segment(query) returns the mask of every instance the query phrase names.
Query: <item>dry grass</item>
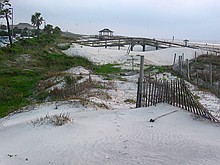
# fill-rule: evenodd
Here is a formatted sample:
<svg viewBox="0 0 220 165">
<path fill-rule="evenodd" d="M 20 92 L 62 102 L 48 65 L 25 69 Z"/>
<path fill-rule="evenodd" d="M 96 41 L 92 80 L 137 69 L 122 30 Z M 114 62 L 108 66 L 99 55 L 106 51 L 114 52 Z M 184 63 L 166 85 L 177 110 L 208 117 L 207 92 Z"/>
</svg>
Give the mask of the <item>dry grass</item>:
<svg viewBox="0 0 220 165">
<path fill-rule="evenodd" d="M 98 90 L 93 90 L 86 94 L 86 97 L 93 97 L 100 98 L 104 100 L 110 100 L 113 98 L 110 96 L 111 95 L 107 93 L 109 92 L 100 89 Z"/>
<path fill-rule="evenodd" d="M 87 105 L 89 107 L 94 107 L 97 111 L 99 108 L 109 110 L 110 108 L 108 105 L 102 102 L 100 103 L 93 101 L 89 101 Z"/>
<path fill-rule="evenodd" d="M 31 123 L 35 126 L 46 125 L 61 126 L 65 124 L 73 121 L 71 117 L 70 117 L 68 113 L 66 114 L 64 113 L 62 114 L 50 116 L 48 113 L 46 116 L 35 119 L 37 120 L 31 121 Z"/>
</svg>

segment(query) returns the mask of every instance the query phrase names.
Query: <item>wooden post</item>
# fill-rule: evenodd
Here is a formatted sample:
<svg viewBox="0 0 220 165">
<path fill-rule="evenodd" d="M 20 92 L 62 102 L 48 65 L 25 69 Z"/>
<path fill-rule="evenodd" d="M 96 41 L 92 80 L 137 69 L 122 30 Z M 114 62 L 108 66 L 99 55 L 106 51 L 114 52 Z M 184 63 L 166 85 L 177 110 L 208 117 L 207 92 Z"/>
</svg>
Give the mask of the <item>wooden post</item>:
<svg viewBox="0 0 220 165">
<path fill-rule="evenodd" d="M 161 102 L 165 103 L 164 102 L 165 92 L 164 92 L 166 87 L 163 79 L 161 82 L 162 87 L 161 88 Z"/>
<path fill-rule="evenodd" d="M 146 83 L 145 79 L 143 79 L 142 92 L 143 93 L 142 96 L 145 100 L 146 97 Z"/>
<path fill-rule="evenodd" d="M 207 85 L 209 81 L 208 80 L 206 71 L 202 71 L 204 72 L 205 80 L 206 84 L 205 82 L 205 86 L 207 89 Z M 208 74 L 209 74 L 209 73 L 208 72 Z"/>
<path fill-rule="evenodd" d="M 156 40 L 156 50 L 158 50 L 158 42 Z"/>
<path fill-rule="evenodd" d="M 177 79 L 176 82 L 176 91 L 177 99 L 176 103 L 177 101 L 177 106 L 181 107 L 180 106 L 180 96 L 179 83 L 179 79 Z"/>
<path fill-rule="evenodd" d="M 175 65 L 176 57 L 176 53 L 174 54 L 173 65 L 173 71 L 175 69 Z"/>
<path fill-rule="evenodd" d="M 182 53 L 182 64 L 184 61 L 184 53 Z"/>
<path fill-rule="evenodd" d="M 168 80 L 165 81 L 166 85 L 165 96 L 165 101 L 166 103 L 170 103 L 170 95 L 169 84 Z M 169 92 L 169 93 L 168 94 L 168 92 Z"/>
<path fill-rule="evenodd" d="M 154 93 L 155 83 L 153 81 L 151 89 L 151 104 L 150 105 L 152 106 L 154 102 Z"/>
<path fill-rule="evenodd" d="M 173 88 L 174 90 L 173 86 L 174 82 L 173 84 L 173 80 L 171 80 L 170 87 L 170 104 L 173 105 Z"/>
<path fill-rule="evenodd" d="M 179 62 L 178 60 L 179 70 L 179 74 L 182 78 L 182 56 L 179 56 Z"/>
<path fill-rule="evenodd" d="M 127 50 L 127 54 L 128 56 L 131 50 L 131 45 L 129 45 Z"/>
<path fill-rule="evenodd" d="M 143 45 L 142 43 L 143 48 L 143 52 L 144 52 L 146 47 L 145 40 L 144 38 L 143 41 Z"/>
<path fill-rule="evenodd" d="M 138 78 L 138 82 L 137 93 L 136 104 L 136 108 L 139 108 L 140 106 L 140 100 L 141 102 L 140 95 L 140 78 Z"/>
<path fill-rule="evenodd" d="M 210 84 L 211 86 L 210 87 L 213 85 L 213 81 L 212 76 L 213 78 L 212 73 L 212 64 L 210 62 L 209 69 L 210 80 Z"/>
<path fill-rule="evenodd" d="M 138 84 L 137 99 L 136 104 L 136 108 L 141 107 L 142 92 L 143 81 L 144 71 L 144 56 L 139 56 L 141 57 L 140 64 L 139 79 Z"/>
<path fill-rule="evenodd" d="M 145 52 L 145 46 L 147 45 L 142 45 L 143 49 L 143 52 Z"/>
<path fill-rule="evenodd" d="M 177 88 L 177 80 L 176 80 L 172 83 L 174 83 L 174 93 L 173 91 L 174 99 L 173 104 L 174 106 L 178 106 L 177 101 L 178 103 L 178 99 Z"/>
<path fill-rule="evenodd" d="M 120 40 L 119 38 L 118 49 L 119 51 L 120 49 Z"/>
<path fill-rule="evenodd" d="M 181 81 L 181 85 L 183 96 L 184 103 L 183 103 L 185 107 L 183 108 L 186 110 L 190 109 L 188 108 L 188 104 L 186 94 L 185 88 L 187 88 L 183 79 Z"/>
<path fill-rule="evenodd" d="M 145 106 L 148 107 L 148 102 L 147 104 L 148 98 L 148 91 L 149 85 L 148 87 L 147 79 L 145 79 L 145 84 L 144 85 L 146 86 L 145 91 L 145 100 L 146 98 L 145 102 Z"/>
<path fill-rule="evenodd" d="M 197 53 L 195 51 L 195 54 L 194 61 L 197 62 Z"/>
<path fill-rule="evenodd" d="M 133 48 L 134 46 L 132 42 L 130 51 L 133 51 Z"/>
<path fill-rule="evenodd" d="M 155 81 L 155 85 L 154 88 L 155 86 L 154 91 L 154 95 L 153 104 L 155 107 L 158 99 L 158 82 L 157 77 Z"/>
<path fill-rule="evenodd" d="M 131 56 L 132 60 L 132 71 L 134 71 L 134 58 L 135 57 Z"/>
<path fill-rule="evenodd" d="M 133 51 L 134 44 L 133 43 L 133 39 L 131 37 L 131 44 L 130 42 L 131 47 L 130 45 L 130 51 Z"/>
<path fill-rule="evenodd" d="M 105 48 L 107 48 L 107 39 L 105 42 Z"/>
<path fill-rule="evenodd" d="M 218 87 L 218 95 L 220 98 L 220 77 L 219 75 Z"/>
<path fill-rule="evenodd" d="M 190 80 L 190 72 L 189 61 L 190 60 L 186 59 L 187 69 L 187 79 Z"/>
<path fill-rule="evenodd" d="M 175 80 L 172 81 L 171 79 L 171 88 L 170 86 L 171 90 L 171 97 L 172 95 L 171 99 L 172 97 L 171 105 L 175 105 Z"/>
<path fill-rule="evenodd" d="M 149 82 L 149 86 L 148 99 L 148 106 L 150 106 L 151 101 L 150 103 L 151 100 L 151 96 L 152 98 L 151 94 L 152 84 L 153 83 Z M 149 77 L 150 79 L 150 76 Z"/>
</svg>

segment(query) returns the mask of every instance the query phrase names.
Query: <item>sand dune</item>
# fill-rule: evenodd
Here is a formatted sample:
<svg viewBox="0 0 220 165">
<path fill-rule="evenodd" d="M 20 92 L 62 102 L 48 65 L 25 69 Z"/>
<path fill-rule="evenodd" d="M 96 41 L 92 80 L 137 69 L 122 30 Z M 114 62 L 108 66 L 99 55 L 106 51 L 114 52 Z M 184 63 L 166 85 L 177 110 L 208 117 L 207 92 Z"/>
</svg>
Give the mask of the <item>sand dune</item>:
<svg viewBox="0 0 220 165">
<path fill-rule="evenodd" d="M 137 164 L 144 165 L 148 164 L 153 165 L 168 165 L 172 164 L 197 165 L 215 165 L 220 163 L 220 125 L 198 117 L 184 110 L 165 104 L 159 104 L 153 107 L 135 109 L 135 104 L 125 102 L 126 99 L 136 99 L 137 82 L 137 75 L 133 76 L 126 76 L 127 81 L 115 81 L 115 89 L 105 90 L 110 97 L 106 99 L 99 95 L 92 97 L 84 96 L 89 100 L 93 102 L 106 104 L 109 108 L 108 110 L 95 107 L 95 106 L 82 104 L 79 100 L 72 100 L 60 102 L 46 103 L 39 105 L 35 105 L 26 108 L 23 112 L 8 116 L 0 119 L 0 165 L 44 165 L 48 164 L 59 165 L 132 165 Z M 114 50 L 76 46 L 65 52 L 70 55 L 83 55 L 97 63 L 126 62 L 130 55 L 126 55 L 124 51 L 117 52 Z M 188 57 L 193 57 L 194 50 L 185 50 L 185 47 L 180 49 L 169 49 L 162 51 L 143 53 L 148 61 L 160 65 L 169 65 L 173 59 L 173 53 L 178 51 L 180 54 L 184 52 L 190 56 Z M 60 115 L 60 114 L 68 114 L 72 121 L 62 126 L 55 126 L 49 122 L 35 122 L 46 116 Z M 219 107 L 218 101 L 210 103 L 207 96 L 208 100 L 202 99 L 203 103 L 208 107 L 217 108 Z M 89 73 L 82 67 L 68 70 L 67 72 L 76 74 L 85 73 Z M 104 81 L 100 77 L 93 75 L 90 77 Z M 148 120 L 158 118 L 154 123 Z M 133 52 L 134 56 L 138 52 Z M 163 56 L 166 55 L 166 60 Z"/>
<path fill-rule="evenodd" d="M 220 159 L 220 141 L 218 137 L 220 136 L 220 127 L 208 121 L 201 119 L 194 119 L 191 114 L 180 109 L 165 104 L 161 104 L 155 107 L 137 109 L 123 110 L 103 110 L 93 111 L 95 110 L 86 111 L 81 108 L 67 108 L 66 105 L 61 105 L 58 110 L 54 110 L 54 104 L 46 105 L 44 111 L 40 106 L 33 111 L 13 116 L 10 119 L 2 121 L 4 126 L 0 128 L 0 142 L 1 146 L 0 151 L 0 163 L 4 165 L 9 165 L 13 164 L 22 165 L 25 163 L 30 164 L 92 164 L 100 165 L 105 164 L 156 164 L 218 164 Z M 39 116 L 43 116 L 47 113 L 59 113 L 62 112 L 69 112 L 71 117 L 73 118 L 73 122 L 59 127 L 48 125 L 34 126 L 29 122 L 33 119 L 32 112 Z M 152 123 L 148 120 L 175 110 L 179 110 L 177 112 L 163 117 Z M 20 124 L 11 125 L 14 121 L 24 120 Z M 22 119 L 26 115 L 26 120 Z M 11 158 L 8 154 L 13 155 Z"/>
<path fill-rule="evenodd" d="M 141 50 L 131 51 L 129 55 L 127 53 L 127 49 L 125 48 L 121 50 L 110 49 L 100 48 L 91 47 L 87 46 L 83 46 L 78 44 L 73 44 L 71 48 L 63 52 L 66 54 L 70 56 L 74 56 L 75 55 L 85 57 L 94 62 L 99 64 L 116 63 L 123 64 L 127 62 L 131 59 L 132 55 L 133 56 L 136 62 L 139 63 L 139 59 L 141 58 L 136 55 L 143 55 L 145 58 L 145 62 L 146 64 L 155 65 L 171 65 L 173 64 L 174 54 L 177 54 L 177 57 L 182 55 L 184 53 L 185 60 L 186 59 L 193 59 L 195 56 L 195 51 L 197 55 L 197 56 L 207 52 L 198 49 L 186 48 L 170 48 L 158 50 L 142 52 Z"/>
</svg>

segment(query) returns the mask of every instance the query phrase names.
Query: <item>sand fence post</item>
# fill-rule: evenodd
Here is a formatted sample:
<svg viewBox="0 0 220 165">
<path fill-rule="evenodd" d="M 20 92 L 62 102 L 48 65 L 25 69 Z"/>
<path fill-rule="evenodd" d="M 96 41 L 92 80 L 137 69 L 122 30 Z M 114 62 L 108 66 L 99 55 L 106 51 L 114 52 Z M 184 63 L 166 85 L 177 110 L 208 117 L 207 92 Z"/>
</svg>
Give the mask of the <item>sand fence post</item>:
<svg viewBox="0 0 220 165">
<path fill-rule="evenodd" d="M 175 70 L 175 66 L 176 58 L 176 53 L 174 54 L 173 65 L 173 70 Z"/>
<path fill-rule="evenodd" d="M 140 56 L 141 60 L 140 61 L 140 69 L 139 73 L 138 84 L 137 95 L 136 108 L 141 107 L 142 92 L 143 84 L 144 70 L 144 56 L 137 55 Z"/>
<path fill-rule="evenodd" d="M 190 80 L 190 72 L 189 61 L 190 60 L 186 59 L 187 69 L 187 79 Z"/>
</svg>

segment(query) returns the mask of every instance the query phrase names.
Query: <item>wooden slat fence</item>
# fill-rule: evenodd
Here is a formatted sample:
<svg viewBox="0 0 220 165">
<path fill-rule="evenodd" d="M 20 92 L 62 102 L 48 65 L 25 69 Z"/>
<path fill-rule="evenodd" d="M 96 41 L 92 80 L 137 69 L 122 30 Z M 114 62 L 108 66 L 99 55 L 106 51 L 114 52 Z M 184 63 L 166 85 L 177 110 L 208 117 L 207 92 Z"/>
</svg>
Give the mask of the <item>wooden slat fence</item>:
<svg viewBox="0 0 220 165">
<path fill-rule="evenodd" d="M 183 79 L 177 79 L 169 81 L 167 80 L 155 80 L 147 78 L 145 78 L 143 84 L 143 90 L 141 102 L 141 106 L 144 107 L 152 106 L 157 104 L 158 103 L 167 103 L 174 106 L 181 108 L 193 113 L 209 119 L 212 121 L 216 122 L 220 122 L 220 121 L 213 116 L 195 97 L 187 87 Z"/>
</svg>

